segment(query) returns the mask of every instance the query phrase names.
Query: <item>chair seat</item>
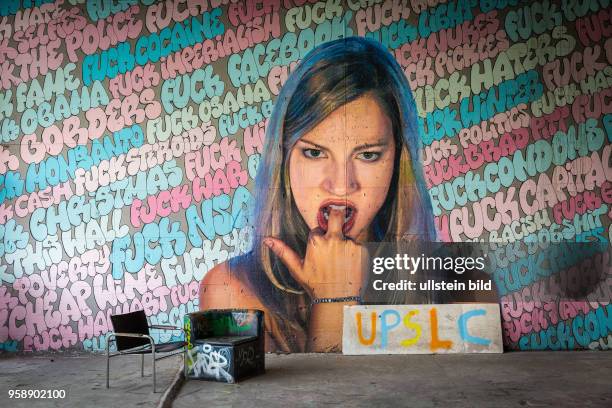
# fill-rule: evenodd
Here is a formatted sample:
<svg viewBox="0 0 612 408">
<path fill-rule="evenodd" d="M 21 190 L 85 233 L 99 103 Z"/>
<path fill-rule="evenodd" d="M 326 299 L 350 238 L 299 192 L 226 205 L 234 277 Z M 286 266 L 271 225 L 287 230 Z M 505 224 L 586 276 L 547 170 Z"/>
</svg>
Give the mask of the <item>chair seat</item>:
<svg viewBox="0 0 612 408">
<path fill-rule="evenodd" d="M 185 346 L 186 342 L 184 341 L 174 341 L 176 342 L 171 342 L 159 344 L 156 344 L 155 348 L 156 352 L 168 352 L 173 351 L 179 349 L 184 346 Z"/>
<path fill-rule="evenodd" d="M 234 346 L 245 343 L 257 340 L 259 338 L 256 336 L 222 336 L 220 337 L 211 337 L 202 339 L 198 339 L 193 341 L 194 344 L 208 344 L 216 346 Z"/>
<path fill-rule="evenodd" d="M 156 353 L 164 353 L 173 351 L 177 350 L 186 345 L 186 342 L 182 341 L 171 342 L 158 344 L 155 345 L 155 349 Z M 152 349 L 149 343 L 141 348 L 125 352 L 123 354 L 148 354 L 152 353 Z"/>
</svg>

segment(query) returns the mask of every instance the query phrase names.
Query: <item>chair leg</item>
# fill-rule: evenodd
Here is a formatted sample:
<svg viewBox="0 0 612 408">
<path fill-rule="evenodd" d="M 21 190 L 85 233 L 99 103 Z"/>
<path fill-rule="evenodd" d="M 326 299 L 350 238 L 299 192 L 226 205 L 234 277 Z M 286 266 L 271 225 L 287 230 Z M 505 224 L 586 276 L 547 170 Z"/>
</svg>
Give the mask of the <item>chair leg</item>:
<svg viewBox="0 0 612 408">
<path fill-rule="evenodd" d="M 156 390 L 156 370 L 155 351 L 153 347 L 152 354 L 152 359 L 153 383 L 153 391 L 155 394 Z"/>
<path fill-rule="evenodd" d="M 144 377 L 144 354 L 145 353 L 141 354 L 141 377 Z"/>
<path fill-rule="evenodd" d="M 108 390 L 109 386 L 109 378 L 110 364 L 110 360 L 108 343 L 107 342 L 106 351 L 106 387 Z"/>
</svg>

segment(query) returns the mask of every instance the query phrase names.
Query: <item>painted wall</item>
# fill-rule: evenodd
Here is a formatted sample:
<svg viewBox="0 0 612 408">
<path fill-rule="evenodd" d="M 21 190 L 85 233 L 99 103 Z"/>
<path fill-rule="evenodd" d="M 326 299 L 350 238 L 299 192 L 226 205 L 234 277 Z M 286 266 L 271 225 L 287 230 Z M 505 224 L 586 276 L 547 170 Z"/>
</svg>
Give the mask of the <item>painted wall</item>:
<svg viewBox="0 0 612 408">
<path fill-rule="evenodd" d="M 158 1 L 65 0 L 49 1 L 5 0 L 0 5 L 0 350 L 102 350 L 112 314 L 144 308 L 152 323 L 181 325 L 184 314 L 199 309 L 199 284 L 212 267 L 251 250 L 252 230 L 241 213 L 248 203 L 261 154 L 266 124 L 281 88 L 293 67 L 308 51 L 324 42 L 351 35 L 377 39 L 394 55 L 408 79 L 418 109 L 423 168 L 441 241 L 477 240 L 510 244 L 511 251 L 499 251 L 493 278 L 500 294 L 504 343 L 507 349 L 608 348 L 612 339 L 609 285 L 583 302 L 536 298 L 539 290 L 581 280 L 589 267 L 560 261 L 550 274 L 535 273 L 541 247 L 525 245 L 530 242 L 609 240 L 612 193 L 612 13 L 609 1 L 428 0 L 360 1 L 246 0 Z M 169 340 L 177 333 L 162 333 L 157 339 Z"/>
</svg>

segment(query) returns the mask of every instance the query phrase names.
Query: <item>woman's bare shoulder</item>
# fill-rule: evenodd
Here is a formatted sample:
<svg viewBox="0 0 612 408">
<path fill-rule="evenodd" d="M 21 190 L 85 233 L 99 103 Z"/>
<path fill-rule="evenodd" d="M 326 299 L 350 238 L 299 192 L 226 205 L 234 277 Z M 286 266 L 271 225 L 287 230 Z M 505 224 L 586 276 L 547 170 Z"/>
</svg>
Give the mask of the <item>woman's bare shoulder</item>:
<svg viewBox="0 0 612 408">
<path fill-rule="evenodd" d="M 206 273 L 201 283 L 201 286 L 218 285 L 222 284 L 224 285 L 228 285 L 230 281 L 230 270 L 229 263 L 230 262 L 226 261 L 218 264 Z"/>
<path fill-rule="evenodd" d="M 206 273 L 201 283 L 201 286 L 221 285 L 233 287 L 238 287 L 244 278 L 246 273 L 248 273 L 249 263 L 252 258 L 248 258 L 244 255 L 231 259 L 218 264 Z"/>
<path fill-rule="evenodd" d="M 232 262 L 226 261 L 219 264 L 206 273 L 200 285 L 200 309 L 233 308 L 253 308 L 264 310 L 265 308 L 259 297 L 245 280 L 244 276 L 246 265 L 239 260 L 238 262 Z"/>
</svg>

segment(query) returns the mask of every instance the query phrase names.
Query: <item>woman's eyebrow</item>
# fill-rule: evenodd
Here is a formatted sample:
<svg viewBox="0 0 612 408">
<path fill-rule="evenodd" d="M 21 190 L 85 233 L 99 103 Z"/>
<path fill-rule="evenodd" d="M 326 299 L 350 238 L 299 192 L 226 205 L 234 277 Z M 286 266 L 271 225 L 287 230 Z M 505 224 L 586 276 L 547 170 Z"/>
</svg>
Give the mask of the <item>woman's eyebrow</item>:
<svg viewBox="0 0 612 408">
<path fill-rule="evenodd" d="M 390 144 L 387 142 L 380 142 L 378 143 L 366 143 L 358 146 L 353 149 L 354 152 L 378 147 L 386 147 Z M 329 149 L 325 147 L 316 143 L 312 142 L 302 138 L 303 139 L 299 139 L 299 141 L 313 146 L 321 150 L 327 150 Z"/>
<path fill-rule="evenodd" d="M 302 138 L 297 141 L 303 142 L 307 144 L 309 144 L 321 150 L 328 150 L 327 148 L 323 146 L 313 142 L 309 141 L 305 139 Z"/>
<path fill-rule="evenodd" d="M 357 151 L 369 149 L 377 147 L 386 147 L 390 144 L 387 142 L 380 142 L 378 143 L 366 143 L 358 146 L 353 149 L 353 151 Z"/>
</svg>

